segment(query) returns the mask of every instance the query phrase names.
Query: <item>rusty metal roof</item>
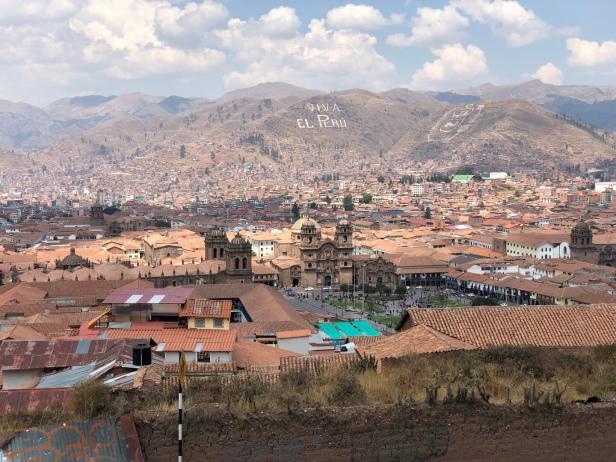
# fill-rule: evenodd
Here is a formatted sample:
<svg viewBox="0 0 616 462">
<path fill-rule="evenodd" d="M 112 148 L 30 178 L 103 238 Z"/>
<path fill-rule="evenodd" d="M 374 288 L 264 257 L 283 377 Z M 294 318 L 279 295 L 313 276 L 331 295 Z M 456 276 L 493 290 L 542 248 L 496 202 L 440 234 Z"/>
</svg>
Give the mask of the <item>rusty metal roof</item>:
<svg viewBox="0 0 616 462">
<path fill-rule="evenodd" d="M 63 389 L 35 389 L 13 390 L 0 390 L 0 414 L 25 413 L 43 410 L 48 407 L 63 406 L 69 406 L 73 395 L 73 390 L 69 388 Z"/>
<path fill-rule="evenodd" d="M 24 462 L 34 460 L 111 460 L 117 462 L 143 462 L 143 457 L 134 423 L 128 416 L 77 422 L 56 424 L 30 429 L 19 433 L 6 443 L 0 451 L 0 461 L 5 459 L 15 462 Z"/>
<path fill-rule="evenodd" d="M 131 359 L 133 344 L 143 342 L 149 343 L 149 336 L 138 338 L 134 337 L 130 340 L 123 339 L 67 340 L 7 341 L 3 341 L 0 346 L 0 370 L 11 370 L 59 368 L 83 365 L 95 362 L 101 362 L 108 358 L 115 358 L 123 356 Z"/>
</svg>

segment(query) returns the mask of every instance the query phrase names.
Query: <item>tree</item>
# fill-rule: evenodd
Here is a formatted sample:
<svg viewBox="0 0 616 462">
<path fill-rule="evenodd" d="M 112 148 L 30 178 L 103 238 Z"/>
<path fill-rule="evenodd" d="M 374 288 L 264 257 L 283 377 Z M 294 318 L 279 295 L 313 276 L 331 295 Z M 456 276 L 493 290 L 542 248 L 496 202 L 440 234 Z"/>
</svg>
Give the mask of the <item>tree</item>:
<svg viewBox="0 0 616 462">
<path fill-rule="evenodd" d="M 377 181 L 380 183 L 384 183 L 385 181 L 385 177 L 383 175 L 379 175 L 377 178 Z"/>
<path fill-rule="evenodd" d="M 368 204 L 372 202 L 372 194 L 367 192 L 364 192 L 362 196 L 362 201 L 364 204 Z"/>
<path fill-rule="evenodd" d="M 354 207 L 353 200 L 352 196 L 349 194 L 350 195 L 345 195 L 343 201 L 343 206 L 345 211 L 353 211 Z"/>
<path fill-rule="evenodd" d="M 310 209 L 314 209 L 313 210 L 317 209 L 317 205 L 316 202 L 310 202 L 309 205 Z"/>
<path fill-rule="evenodd" d="M 407 293 L 407 289 L 406 284 L 402 283 L 398 285 L 395 290 L 395 294 L 401 297 L 405 295 Z"/>
<path fill-rule="evenodd" d="M 182 144 L 180 148 L 180 150 L 179 154 L 180 158 L 185 158 L 186 156 L 186 148 L 184 144 Z"/>
<path fill-rule="evenodd" d="M 426 219 L 430 219 L 432 218 L 432 214 L 430 209 L 431 208 L 427 206 L 425 209 L 423 217 Z"/>
<path fill-rule="evenodd" d="M 292 207 L 292 212 L 293 218 L 294 220 L 298 220 L 300 217 L 300 209 L 298 204 L 296 203 L 294 203 Z"/>
<path fill-rule="evenodd" d="M 331 204 L 332 200 L 330 196 L 329 195 L 325 197 L 325 201 L 328 205 Z"/>
<path fill-rule="evenodd" d="M 495 306 L 499 305 L 499 303 L 497 299 L 493 297 L 474 296 L 471 302 L 472 307 L 473 306 Z"/>
</svg>

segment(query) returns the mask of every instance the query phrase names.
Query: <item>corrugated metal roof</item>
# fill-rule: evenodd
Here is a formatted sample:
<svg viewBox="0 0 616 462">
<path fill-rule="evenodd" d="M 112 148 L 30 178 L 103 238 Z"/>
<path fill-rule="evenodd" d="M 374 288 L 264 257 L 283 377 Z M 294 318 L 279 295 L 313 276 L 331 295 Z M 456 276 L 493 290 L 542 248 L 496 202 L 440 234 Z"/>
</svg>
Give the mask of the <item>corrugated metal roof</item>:
<svg viewBox="0 0 616 462">
<path fill-rule="evenodd" d="M 124 304 L 147 303 L 170 304 L 184 304 L 191 294 L 193 289 L 187 288 L 170 287 L 157 289 L 151 288 L 120 288 L 115 290 L 104 299 L 103 304 Z"/>
<path fill-rule="evenodd" d="M 8 459 L 12 462 L 24 462 L 34 460 L 112 460 L 116 462 L 144 462 L 134 425 L 128 417 L 113 418 L 49 425 L 20 432 L 0 449 L 0 460 Z"/>
</svg>

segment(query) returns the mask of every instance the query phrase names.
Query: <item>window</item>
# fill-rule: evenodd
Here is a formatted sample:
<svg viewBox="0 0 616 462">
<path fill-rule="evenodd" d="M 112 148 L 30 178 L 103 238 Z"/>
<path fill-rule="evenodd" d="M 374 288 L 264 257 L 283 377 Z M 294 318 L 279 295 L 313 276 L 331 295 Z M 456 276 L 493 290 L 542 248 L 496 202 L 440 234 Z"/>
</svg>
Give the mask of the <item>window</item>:
<svg viewBox="0 0 616 462">
<path fill-rule="evenodd" d="M 214 320 L 213 324 L 214 328 L 223 328 L 224 326 L 224 320 L 222 319 L 214 319 Z"/>
<path fill-rule="evenodd" d="M 242 268 L 245 269 L 247 268 L 247 259 L 245 256 L 242 260 Z"/>
<path fill-rule="evenodd" d="M 205 328 L 205 319 L 195 319 L 195 327 L 198 328 Z"/>
<path fill-rule="evenodd" d="M 224 254 L 224 250 L 222 247 L 220 250 L 220 258 L 223 258 Z"/>
<path fill-rule="evenodd" d="M 211 361 L 210 358 L 210 353 L 208 352 L 198 352 L 197 355 L 197 362 L 209 363 Z"/>
<path fill-rule="evenodd" d="M 217 250 L 215 247 L 213 250 L 213 258 L 216 259 L 217 257 Z"/>
<path fill-rule="evenodd" d="M 240 260 L 241 259 L 237 258 L 235 260 L 235 269 L 239 269 L 240 265 Z"/>
</svg>

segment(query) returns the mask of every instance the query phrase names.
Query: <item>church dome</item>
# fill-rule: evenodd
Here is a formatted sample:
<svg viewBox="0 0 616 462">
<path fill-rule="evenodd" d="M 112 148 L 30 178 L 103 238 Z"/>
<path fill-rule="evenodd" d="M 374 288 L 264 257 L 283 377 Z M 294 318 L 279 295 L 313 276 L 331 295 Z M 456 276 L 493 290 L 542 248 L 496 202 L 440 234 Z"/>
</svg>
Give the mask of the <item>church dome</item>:
<svg viewBox="0 0 616 462">
<path fill-rule="evenodd" d="M 313 227 L 317 229 L 318 230 L 320 230 L 320 226 L 316 220 L 306 216 L 307 217 L 302 217 L 296 221 L 293 225 L 291 229 L 292 232 L 301 232 L 302 228 L 305 227 Z"/>
<path fill-rule="evenodd" d="M 70 248 L 70 254 L 60 261 L 58 266 L 62 268 L 72 268 L 82 266 L 87 266 L 89 262 L 85 259 L 75 253 L 75 248 Z"/>
<path fill-rule="evenodd" d="M 232 240 L 231 240 L 230 244 L 234 246 L 244 246 L 249 245 L 248 241 L 246 239 L 242 238 L 240 234 L 238 232 Z"/>
<path fill-rule="evenodd" d="M 573 228 L 572 232 L 576 234 L 587 234 L 592 233 L 592 231 L 589 224 L 583 221 L 581 221 Z"/>
</svg>

